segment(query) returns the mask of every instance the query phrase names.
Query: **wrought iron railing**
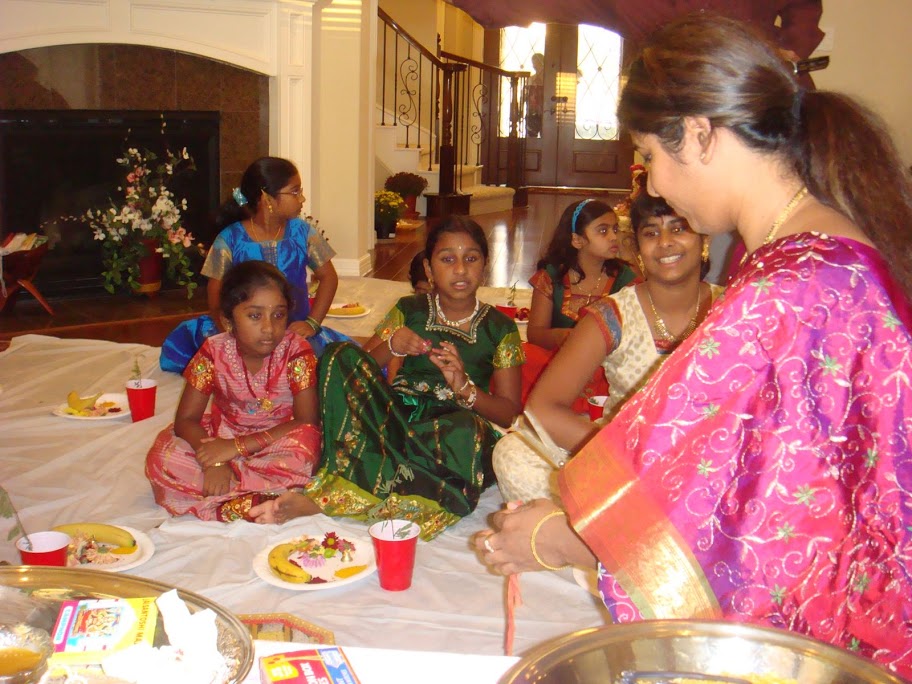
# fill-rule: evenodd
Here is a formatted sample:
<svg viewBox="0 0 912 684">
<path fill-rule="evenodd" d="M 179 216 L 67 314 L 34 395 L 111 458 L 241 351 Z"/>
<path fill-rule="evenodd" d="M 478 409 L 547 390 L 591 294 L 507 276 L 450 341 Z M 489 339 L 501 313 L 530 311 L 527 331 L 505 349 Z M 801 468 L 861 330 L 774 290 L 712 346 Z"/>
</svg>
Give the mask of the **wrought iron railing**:
<svg viewBox="0 0 912 684">
<path fill-rule="evenodd" d="M 378 65 L 378 100 L 381 124 L 403 127 L 399 139 L 406 148 L 416 148 L 422 151 L 422 165 L 429 171 L 439 164 L 439 195 L 455 195 L 462 187 L 463 167 L 482 166 L 482 184 L 511 186 L 517 189 L 524 184 L 522 159 L 524 144 L 522 129 L 523 95 L 529 74 L 525 72 L 510 72 L 437 49 L 434 53 L 424 46 L 383 10 L 379 8 Z M 500 132 L 501 119 L 505 106 L 509 114 L 509 131 Z"/>
</svg>

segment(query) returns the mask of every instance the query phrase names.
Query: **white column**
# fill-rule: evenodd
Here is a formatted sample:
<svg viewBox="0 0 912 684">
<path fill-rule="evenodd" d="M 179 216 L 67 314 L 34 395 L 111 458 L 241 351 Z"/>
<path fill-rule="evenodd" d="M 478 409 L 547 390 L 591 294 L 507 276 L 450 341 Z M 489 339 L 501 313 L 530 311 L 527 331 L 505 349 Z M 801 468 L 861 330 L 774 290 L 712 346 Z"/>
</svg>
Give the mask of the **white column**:
<svg viewBox="0 0 912 684">
<path fill-rule="evenodd" d="M 369 248 L 373 245 L 373 108 L 376 78 L 373 69 L 376 45 L 377 0 L 319 0 L 314 9 L 315 38 L 318 56 L 315 71 L 313 136 L 315 213 L 337 254 L 333 264 L 341 275 L 364 275 L 370 268 Z"/>
<path fill-rule="evenodd" d="M 302 179 L 302 189 L 309 202 L 313 202 L 314 190 L 312 181 L 314 164 L 313 139 L 313 75 L 318 61 L 314 46 L 313 0 L 280 0 L 276 17 L 276 52 L 277 74 L 270 82 L 270 154 L 292 160 L 298 168 Z M 305 207 L 305 212 L 312 213 L 313 208 L 312 204 Z"/>
</svg>

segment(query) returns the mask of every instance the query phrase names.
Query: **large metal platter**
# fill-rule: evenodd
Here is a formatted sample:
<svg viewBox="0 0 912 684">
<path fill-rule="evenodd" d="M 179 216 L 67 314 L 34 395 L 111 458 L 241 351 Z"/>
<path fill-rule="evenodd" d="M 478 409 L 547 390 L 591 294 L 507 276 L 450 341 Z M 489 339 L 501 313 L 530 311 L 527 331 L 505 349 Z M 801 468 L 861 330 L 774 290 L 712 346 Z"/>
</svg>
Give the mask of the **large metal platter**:
<svg viewBox="0 0 912 684">
<path fill-rule="evenodd" d="M 30 622 L 45 623 L 55 617 L 54 604 L 73 598 L 129 598 L 156 597 L 176 588 L 160 582 L 126 574 L 115 574 L 97 570 L 31 566 L 1 566 L 0 571 L 0 585 L 20 590 L 41 603 L 45 610 L 34 611 Z M 178 589 L 178 594 L 192 613 L 209 608 L 217 615 L 218 647 L 229 666 L 232 684 L 240 683 L 250 671 L 254 661 L 254 647 L 248 630 L 238 618 L 221 606 L 197 594 Z M 54 624 L 33 624 L 50 632 Z"/>
</svg>

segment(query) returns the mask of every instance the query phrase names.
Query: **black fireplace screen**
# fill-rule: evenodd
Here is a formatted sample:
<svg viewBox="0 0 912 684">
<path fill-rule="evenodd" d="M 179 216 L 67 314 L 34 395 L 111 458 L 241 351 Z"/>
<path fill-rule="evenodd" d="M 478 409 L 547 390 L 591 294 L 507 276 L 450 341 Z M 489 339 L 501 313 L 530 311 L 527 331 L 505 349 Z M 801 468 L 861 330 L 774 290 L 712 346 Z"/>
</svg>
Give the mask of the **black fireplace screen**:
<svg viewBox="0 0 912 684">
<path fill-rule="evenodd" d="M 219 112 L 102 111 L 98 110 L 1 110 L 0 115 L 0 242 L 9 233 L 40 233 L 48 235 L 51 248 L 34 281 L 46 296 L 85 295 L 102 292 L 100 273 L 102 269 L 101 248 L 87 224 L 60 217 L 83 215 L 87 209 L 107 206 L 107 198 L 122 199 L 123 169 L 115 161 L 129 147 L 145 148 L 160 155 L 166 147 L 176 152 L 185 147 L 196 163 L 196 171 L 175 176 L 171 189 L 179 199 L 186 198 L 185 224 L 198 240 L 210 245 L 215 234 L 210 218 L 219 201 Z"/>
</svg>

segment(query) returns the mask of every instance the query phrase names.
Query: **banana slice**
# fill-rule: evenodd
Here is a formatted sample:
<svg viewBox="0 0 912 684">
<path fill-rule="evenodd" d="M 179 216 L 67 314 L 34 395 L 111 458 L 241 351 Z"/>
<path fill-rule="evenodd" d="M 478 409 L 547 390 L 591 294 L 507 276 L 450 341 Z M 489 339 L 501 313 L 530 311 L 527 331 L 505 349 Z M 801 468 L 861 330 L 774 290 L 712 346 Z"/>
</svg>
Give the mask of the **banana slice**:
<svg viewBox="0 0 912 684">
<path fill-rule="evenodd" d="M 366 307 L 363 306 L 356 302 L 351 304 L 347 304 L 341 307 L 330 308 L 328 313 L 337 316 L 353 316 L 360 315 L 366 312 Z"/>
<path fill-rule="evenodd" d="M 292 583 L 306 583 L 312 580 L 312 576 L 300 567 L 289 561 L 289 555 L 297 548 L 291 542 L 278 545 L 271 550 L 268 556 L 268 561 L 270 568 L 276 576 L 285 581 Z"/>
<path fill-rule="evenodd" d="M 67 406 L 77 412 L 91 410 L 102 393 L 98 393 L 88 397 L 82 397 L 75 391 L 71 391 L 67 396 Z"/>
<path fill-rule="evenodd" d="M 125 555 L 134 553 L 137 549 L 137 543 L 132 534 L 128 531 L 116 526 L 102 523 L 73 523 L 56 526 L 53 530 L 63 532 L 73 537 L 83 536 L 111 546 L 109 553 Z"/>
</svg>

